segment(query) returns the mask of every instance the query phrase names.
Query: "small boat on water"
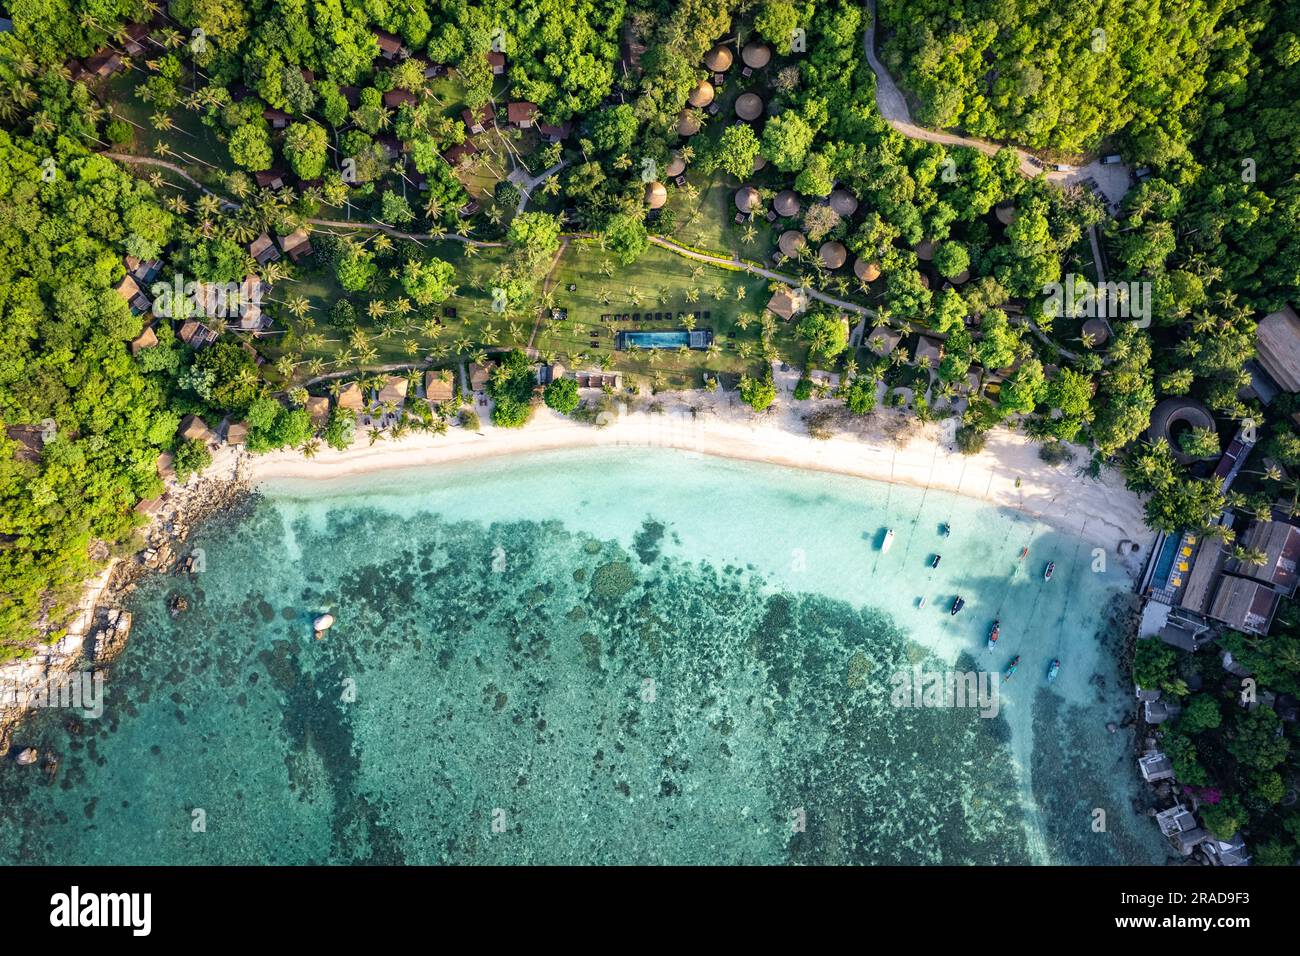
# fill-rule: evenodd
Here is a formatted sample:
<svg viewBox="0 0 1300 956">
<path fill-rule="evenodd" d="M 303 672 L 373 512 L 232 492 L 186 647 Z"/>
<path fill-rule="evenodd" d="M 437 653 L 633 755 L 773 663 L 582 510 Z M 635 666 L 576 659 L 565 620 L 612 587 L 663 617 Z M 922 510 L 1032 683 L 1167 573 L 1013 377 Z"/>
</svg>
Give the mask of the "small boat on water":
<svg viewBox="0 0 1300 956">
<path fill-rule="evenodd" d="M 962 610 L 965 604 L 964 598 L 960 596 L 957 596 L 954 601 L 950 611 L 950 615 L 955 615 Z"/>
<path fill-rule="evenodd" d="M 1016 655 L 1009 664 L 1008 664 L 1003 673 L 1003 682 L 1009 680 L 1016 670 L 1020 661 L 1020 656 Z"/>
<path fill-rule="evenodd" d="M 1060 663 L 1059 659 L 1053 659 L 1050 664 L 1047 674 L 1047 680 L 1050 684 L 1055 681 L 1058 675 L 1060 667 Z"/>
<path fill-rule="evenodd" d="M 1043 578 L 1045 582 L 1050 581 L 1053 575 L 1055 568 L 1054 562 L 1049 561 L 1045 569 Z"/>
<path fill-rule="evenodd" d="M 941 525 L 941 535 L 945 538 L 950 536 L 951 531 L 951 527 L 949 523 L 946 522 Z"/>
<path fill-rule="evenodd" d="M 933 569 L 937 569 L 940 563 L 941 555 L 935 553 L 929 566 Z"/>
<path fill-rule="evenodd" d="M 988 650 L 993 650 L 1000 635 L 1000 619 L 995 619 L 991 628 L 987 644 Z"/>
<path fill-rule="evenodd" d="M 925 596 L 921 596 L 917 605 L 918 609 L 924 608 L 927 603 L 927 599 Z"/>
<path fill-rule="evenodd" d="M 884 553 L 889 551 L 893 542 L 895 534 L 892 528 L 886 530 L 884 537 L 881 544 L 881 552 Z"/>
<path fill-rule="evenodd" d="M 1023 561 L 1027 557 L 1029 553 L 1028 547 L 1024 547 L 1020 553 L 1019 560 Z"/>
</svg>

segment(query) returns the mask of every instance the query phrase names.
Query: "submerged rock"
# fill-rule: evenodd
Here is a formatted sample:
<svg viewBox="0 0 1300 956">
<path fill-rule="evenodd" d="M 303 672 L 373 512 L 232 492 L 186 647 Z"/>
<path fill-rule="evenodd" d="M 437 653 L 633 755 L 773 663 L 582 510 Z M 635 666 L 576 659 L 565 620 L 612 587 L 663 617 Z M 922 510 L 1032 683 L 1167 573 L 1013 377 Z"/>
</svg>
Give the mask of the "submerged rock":
<svg viewBox="0 0 1300 956">
<path fill-rule="evenodd" d="M 39 758 L 39 753 L 36 748 L 30 747 L 20 750 L 15 759 L 17 764 L 27 766 L 36 764 Z"/>
</svg>

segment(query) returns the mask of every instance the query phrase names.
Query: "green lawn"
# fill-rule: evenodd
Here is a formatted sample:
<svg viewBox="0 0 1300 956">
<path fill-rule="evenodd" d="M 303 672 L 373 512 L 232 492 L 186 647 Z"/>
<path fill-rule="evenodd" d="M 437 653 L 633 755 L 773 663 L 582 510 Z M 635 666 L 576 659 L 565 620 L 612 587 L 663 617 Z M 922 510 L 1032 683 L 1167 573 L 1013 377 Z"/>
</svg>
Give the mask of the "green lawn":
<svg viewBox="0 0 1300 956">
<path fill-rule="evenodd" d="M 703 371 L 732 373 L 761 371 L 762 363 L 756 353 L 762 330 L 758 319 L 769 296 L 767 280 L 747 274 L 703 266 L 653 246 L 629 267 L 615 267 L 593 242 L 572 242 L 553 275 L 554 306 L 569 312 L 565 323 L 545 323 L 534 345 L 543 352 L 553 352 L 570 366 L 594 367 L 607 358 L 611 368 L 651 379 L 659 371 L 664 387 L 698 387 Z M 720 349 L 713 357 L 704 351 L 676 352 L 614 352 L 614 333 L 623 330 L 663 330 L 684 328 L 677 312 L 701 312 L 695 328 L 712 330 Z M 779 353 L 788 360 L 801 363 L 806 349 L 795 337 L 793 326 L 778 322 L 775 340 Z M 641 313 L 639 321 L 601 321 L 602 314 Z M 742 331 L 736 321 L 743 313 L 753 317 Z M 743 342 L 753 351 L 743 358 L 736 347 Z M 645 315 L 672 312 L 672 318 L 655 320 Z"/>
</svg>

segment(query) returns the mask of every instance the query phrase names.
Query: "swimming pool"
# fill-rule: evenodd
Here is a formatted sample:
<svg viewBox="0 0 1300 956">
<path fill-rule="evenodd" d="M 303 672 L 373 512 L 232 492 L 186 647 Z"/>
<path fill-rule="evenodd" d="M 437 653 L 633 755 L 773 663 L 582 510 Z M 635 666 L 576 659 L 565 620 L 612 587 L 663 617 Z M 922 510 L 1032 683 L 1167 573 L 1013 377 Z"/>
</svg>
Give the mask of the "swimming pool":
<svg viewBox="0 0 1300 956">
<path fill-rule="evenodd" d="M 690 333 L 684 330 L 679 331 L 629 331 L 620 333 L 625 347 L 634 345 L 640 348 L 677 348 L 690 345 Z"/>
<path fill-rule="evenodd" d="M 1167 587 L 1181 539 L 1179 535 L 1169 535 L 1166 539 L 1157 560 L 1151 582 L 1151 586 L 1158 590 Z"/>
</svg>

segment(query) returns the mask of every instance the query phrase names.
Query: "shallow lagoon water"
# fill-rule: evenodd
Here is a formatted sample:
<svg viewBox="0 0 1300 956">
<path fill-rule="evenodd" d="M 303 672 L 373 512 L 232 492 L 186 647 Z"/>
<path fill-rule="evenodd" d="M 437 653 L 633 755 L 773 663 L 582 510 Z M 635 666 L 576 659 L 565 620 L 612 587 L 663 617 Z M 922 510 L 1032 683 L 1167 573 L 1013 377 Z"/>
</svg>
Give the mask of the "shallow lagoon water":
<svg viewBox="0 0 1300 956">
<path fill-rule="evenodd" d="M 0 772 L 0 859 L 7 862 L 156 863 L 1150 863 L 1164 859 L 1155 828 L 1130 808 L 1136 788 L 1129 733 L 1106 733 L 1130 705 L 1105 614 L 1130 586 L 1118 567 L 1096 570 L 1092 547 L 1011 510 L 922 489 L 655 449 L 605 448 L 309 482 L 276 481 L 245 512 L 207 526 L 191 543 L 203 548 L 207 569 L 193 578 L 153 578 L 133 598 L 135 632 L 110 677 L 103 719 L 46 711 L 29 722 L 23 739 L 62 757 L 54 777 L 7 763 Z M 999 688 L 997 717 L 968 709 L 895 707 L 893 676 L 916 667 L 999 672 L 1019 653 L 1019 671 Z M 312 641 L 311 619 L 328 610 L 339 622 L 324 640 Z M 173 621 L 165 600 L 179 589 L 193 608 Z M 1003 623 L 997 651 L 984 650 L 993 618 Z M 1053 656 L 1062 659 L 1061 679 L 1049 687 L 1044 674 Z M 886 527 L 896 532 L 887 554 L 878 545 Z M 955 594 L 967 599 L 959 616 L 947 613 Z M 1052 582 L 1041 581 L 1046 560 L 1057 562 Z"/>
</svg>

